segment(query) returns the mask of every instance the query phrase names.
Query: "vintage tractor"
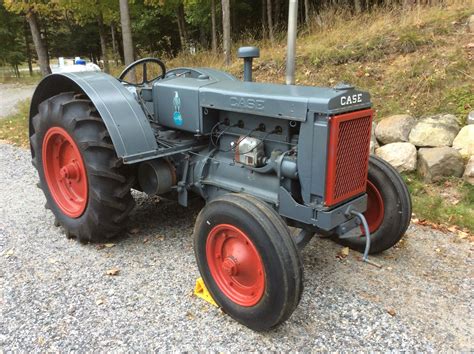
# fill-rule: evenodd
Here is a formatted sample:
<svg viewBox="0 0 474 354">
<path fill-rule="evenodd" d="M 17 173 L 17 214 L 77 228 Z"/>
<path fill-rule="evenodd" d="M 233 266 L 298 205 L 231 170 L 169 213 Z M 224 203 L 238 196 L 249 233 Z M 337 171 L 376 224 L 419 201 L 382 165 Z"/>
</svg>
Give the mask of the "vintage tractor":
<svg viewBox="0 0 474 354">
<path fill-rule="evenodd" d="M 303 268 L 300 251 L 314 234 L 323 235 L 363 253 L 378 253 L 396 245 L 410 223 L 411 203 L 407 188 L 397 172 L 385 162 L 369 154 L 373 113 L 369 94 L 344 83 L 330 88 L 252 83 L 252 59 L 259 56 L 258 48 L 242 47 L 238 55 L 244 59 L 244 80 L 240 81 L 228 73 L 206 68 L 178 68 L 167 71 L 162 61 L 152 58 L 141 59 L 127 67 L 118 79 L 103 73 L 69 73 L 49 75 L 40 82 L 33 96 L 30 113 L 30 136 L 32 161 L 39 173 L 40 183 L 50 209 L 68 237 L 74 237 L 83 242 L 103 242 L 121 233 L 126 226 L 127 218 L 134 205 L 130 189 L 174 199 L 185 207 L 192 194 L 202 197 L 206 202 L 195 223 L 194 248 L 198 266 L 207 289 L 220 307 L 238 321 L 255 330 L 267 330 L 288 319 L 299 303 L 303 288 Z M 152 74 L 152 66 L 158 67 L 161 72 Z M 302 231 L 290 233 L 289 227 Z"/>
</svg>

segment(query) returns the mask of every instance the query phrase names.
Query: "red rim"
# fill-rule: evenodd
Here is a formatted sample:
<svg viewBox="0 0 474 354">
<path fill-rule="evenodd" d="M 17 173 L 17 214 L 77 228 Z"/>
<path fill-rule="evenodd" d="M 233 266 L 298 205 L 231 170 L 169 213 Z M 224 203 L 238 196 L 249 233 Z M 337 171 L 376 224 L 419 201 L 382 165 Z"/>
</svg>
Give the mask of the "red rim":
<svg viewBox="0 0 474 354">
<path fill-rule="evenodd" d="M 369 231 L 372 233 L 378 229 L 382 223 L 384 215 L 384 203 L 381 194 L 372 182 L 367 181 L 367 187 L 366 192 L 368 196 L 368 200 L 367 209 L 364 215 L 367 221 L 369 227 Z"/>
<path fill-rule="evenodd" d="M 226 224 L 219 224 L 212 229 L 208 236 L 206 244 L 206 253 L 207 261 L 212 277 L 222 292 L 230 299 L 239 305 L 248 307 L 256 305 L 262 297 L 265 289 L 265 277 L 264 266 L 261 257 L 254 244 L 246 234 L 236 227 Z"/>
<path fill-rule="evenodd" d="M 87 204 L 88 193 L 87 174 L 81 154 L 76 144 L 72 138 L 63 128 L 57 127 L 52 127 L 46 133 L 43 141 L 42 154 L 42 159 L 45 176 L 51 194 L 57 205 L 64 214 L 70 217 L 75 218 L 81 216 L 85 209 Z"/>
</svg>

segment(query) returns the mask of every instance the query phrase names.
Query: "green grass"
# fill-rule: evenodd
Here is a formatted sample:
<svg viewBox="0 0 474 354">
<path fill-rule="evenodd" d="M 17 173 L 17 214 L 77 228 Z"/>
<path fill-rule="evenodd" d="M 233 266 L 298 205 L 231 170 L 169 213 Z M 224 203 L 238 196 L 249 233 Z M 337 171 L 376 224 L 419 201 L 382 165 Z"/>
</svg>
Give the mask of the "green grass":
<svg viewBox="0 0 474 354">
<path fill-rule="evenodd" d="M 418 219 L 425 219 L 438 224 L 455 225 L 467 229 L 474 234 L 474 186 L 467 183 L 460 179 L 454 178 L 450 178 L 431 184 L 427 184 L 421 181 L 416 174 L 408 174 L 403 176 L 409 188 L 413 205 L 413 212 Z"/>
<path fill-rule="evenodd" d="M 28 128 L 28 123 L 29 109 L 30 101 L 26 100 L 20 102 L 17 107 L 19 111 L 7 117 L 0 120 L 0 140 L 4 140 L 17 146 L 25 147 L 29 147 Z"/>
</svg>

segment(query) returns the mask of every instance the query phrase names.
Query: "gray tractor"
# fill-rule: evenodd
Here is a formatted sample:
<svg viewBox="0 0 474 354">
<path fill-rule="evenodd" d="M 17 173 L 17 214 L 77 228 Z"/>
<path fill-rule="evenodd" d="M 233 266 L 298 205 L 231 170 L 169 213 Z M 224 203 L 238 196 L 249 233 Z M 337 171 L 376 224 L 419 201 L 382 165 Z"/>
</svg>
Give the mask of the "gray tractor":
<svg viewBox="0 0 474 354">
<path fill-rule="evenodd" d="M 215 301 L 228 314 L 253 330 L 268 330 L 288 319 L 299 303 L 303 288 L 303 267 L 300 251 L 315 234 L 323 235 L 365 254 L 381 252 L 395 245 L 405 232 L 410 222 L 411 202 L 407 188 L 397 172 L 385 162 L 369 154 L 373 113 L 369 94 L 344 83 L 331 88 L 252 83 L 252 59 L 259 56 L 258 48 L 244 47 L 238 51 L 244 61 L 244 80 L 240 81 L 228 73 L 208 68 L 176 68 L 167 71 L 162 61 L 154 58 L 141 59 L 127 67 L 118 79 L 103 73 L 66 73 L 49 75 L 40 82 L 33 96 L 30 112 L 30 136 L 32 161 L 39 174 L 41 188 L 57 223 L 65 229 L 66 235 L 85 243 L 106 241 L 125 231 L 128 215 L 135 205 L 130 189 L 174 199 L 185 207 L 193 194 L 202 197 L 206 204 L 197 217 L 194 232 L 194 247 L 197 263 L 204 282 Z M 290 233 L 289 226 L 300 231 Z"/>
</svg>

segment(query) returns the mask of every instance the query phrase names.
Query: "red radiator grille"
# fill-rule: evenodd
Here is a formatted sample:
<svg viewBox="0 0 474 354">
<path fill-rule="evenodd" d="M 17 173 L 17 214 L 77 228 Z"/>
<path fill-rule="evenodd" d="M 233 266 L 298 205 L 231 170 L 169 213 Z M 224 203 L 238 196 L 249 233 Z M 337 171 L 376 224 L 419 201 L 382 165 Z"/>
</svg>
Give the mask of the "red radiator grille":
<svg viewBox="0 0 474 354">
<path fill-rule="evenodd" d="M 373 112 L 370 108 L 366 110 L 338 115 L 331 118 L 329 125 L 330 133 L 329 137 L 326 188 L 325 205 L 333 205 L 365 191 L 367 178 L 372 118 Z"/>
</svg>

